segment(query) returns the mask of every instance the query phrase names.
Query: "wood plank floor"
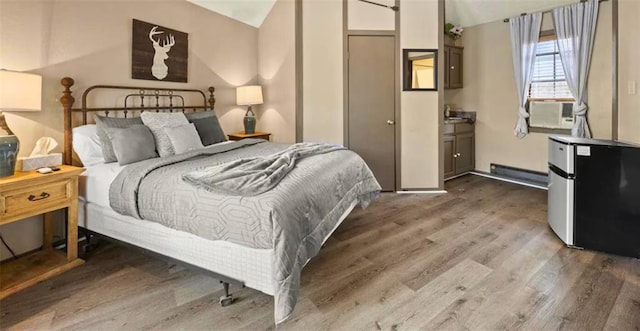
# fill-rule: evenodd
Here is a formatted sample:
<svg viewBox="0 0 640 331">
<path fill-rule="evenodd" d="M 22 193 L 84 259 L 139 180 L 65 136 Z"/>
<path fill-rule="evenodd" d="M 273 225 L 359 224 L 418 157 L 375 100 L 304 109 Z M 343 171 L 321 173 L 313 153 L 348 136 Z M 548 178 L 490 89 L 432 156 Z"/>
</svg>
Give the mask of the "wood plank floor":
<svg viewBox="0 0 640 331">
<path fill-rule="evenodd" d="M 447 182 L 448 195 L 383 194 L 367 210 L 355 210 L 330 239 L 317 257 L 303 270 L 301 295 L 293 317 L 281 327 L 285 330 L 602 330 L 640 330 L 640 261 L 596 252 L 567 249 L 546 225 L 546 192 L 474 176 L 467 176 Z M 217 281 L 206 276 L 147 256 L 131 249 L 104 243 L 88 256 L 85 265 L 0 301 L 0 325 L 1 329 L 30 330 L 62 329 L 121 330 L 148 329 L 171 330 L 231 329 L 256 330 L 273 329 L 273 299 L 255 290 L 232 288 L 239 301 L 224 309 L 217 304 L 222 289 Z"/>
</svg>

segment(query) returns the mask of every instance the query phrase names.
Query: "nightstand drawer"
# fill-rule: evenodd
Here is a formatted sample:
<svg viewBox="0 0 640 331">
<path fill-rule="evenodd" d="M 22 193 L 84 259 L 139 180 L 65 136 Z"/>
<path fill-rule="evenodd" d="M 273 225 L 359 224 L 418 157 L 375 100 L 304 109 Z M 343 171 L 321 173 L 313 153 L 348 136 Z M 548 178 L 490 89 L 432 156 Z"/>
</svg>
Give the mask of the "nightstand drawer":
<svg viewBox="0 0 640 331">
<path fill-rule="evenodd" d="M 240 132 L 236 132 L 238 133 L 227 134 L 229 140 L 234 141 L 240 140 L 248 138 L 259 139 L 261 139 L 269 141 L 271 133 L 261 132 L 256 132 L 248 134 L 246 133 Z"/>
<path fill-rule="evenodd" d="M 55 206 L 67 202 L 71 196 L 71 189 L 72 179 L 66 179 L 66 180 L 50 183 L 34 187 L 30 187 L 4 192 L 0 196 L 0 215 L 5 216 L 9 216 L 23 213 L 31 210 L 45 208 L 48 206 Z"/>
</svg>

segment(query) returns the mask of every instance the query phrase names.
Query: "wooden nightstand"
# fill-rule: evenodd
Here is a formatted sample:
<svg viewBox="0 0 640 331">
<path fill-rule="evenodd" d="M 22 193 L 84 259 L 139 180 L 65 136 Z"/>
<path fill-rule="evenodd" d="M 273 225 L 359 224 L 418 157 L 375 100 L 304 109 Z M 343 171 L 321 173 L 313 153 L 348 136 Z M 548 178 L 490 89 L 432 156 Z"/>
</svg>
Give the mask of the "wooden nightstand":
<svg viewBox="0 0 640 331">
<path fill-rule="evenodd" d="M 69 166 L 59 166 L 60 170 L 47 174 L 41 174 L 35 171 L 17 172 L 11 177 L 0 178 L 0 226 L 44 213 L 44 228 L 43 249 L 0 264 L 0 299 L 82 264 L 83 260 L 77 258 L 77 249 L 78 183 L 78 177 L 85 169 Z M 52 248 L 52 216 L 50 212 L 67 207 L 67 255 Z"/>
<path fill-rule="evenodd" d="M 254 138 L 259 139 L 270 140 L 270 133 L 260 132 L 256 131 L 255 133 L 251 134 L 246 134 L 243 132 L 239 132 L 231 134 L 228 134 L 229 141 L 230 140 L 241 140 L 247 138 Z"/>
</svg>

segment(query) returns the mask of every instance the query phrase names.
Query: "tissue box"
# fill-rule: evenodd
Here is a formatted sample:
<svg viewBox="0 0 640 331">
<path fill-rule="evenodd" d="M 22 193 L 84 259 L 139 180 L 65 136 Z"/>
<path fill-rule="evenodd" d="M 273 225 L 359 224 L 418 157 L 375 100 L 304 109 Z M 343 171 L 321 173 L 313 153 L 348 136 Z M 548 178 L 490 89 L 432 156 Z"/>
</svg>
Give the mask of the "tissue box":
<svg viewBox="0 0 640 331">
<path fill-rule="evenodd" d="M 62 153 L 50 153 L 52 154 L 42 156 L 24 157 L 19 157 L 17 161 L 16 170 L 23 171 L 28 171 L 33 170 L 44 167 L 48 167 L 57 166 L 62 164 Z"/>
</svg>

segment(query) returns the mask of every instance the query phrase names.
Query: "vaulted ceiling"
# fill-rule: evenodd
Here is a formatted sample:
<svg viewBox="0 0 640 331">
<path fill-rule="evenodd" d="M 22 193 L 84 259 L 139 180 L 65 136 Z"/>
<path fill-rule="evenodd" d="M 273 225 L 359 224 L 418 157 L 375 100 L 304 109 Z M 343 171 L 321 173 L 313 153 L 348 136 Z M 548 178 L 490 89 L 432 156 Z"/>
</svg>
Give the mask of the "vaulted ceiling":
<svg viewBox="0 0 640 331">
<path fill-rule="evenodd" d="M 446 8 L 446 21 L 458 25 L 465 27 L 486 23 L 518 15 L 522 13 L 528 13 L 545 10 L 577 2 L 579 0 L 445 0 Z M 186 0 L 192 3 L 250 25 L 256 27 L 260 26 L 277 0 Z M 342 1 L 340 0 L 312 0 L 316 1 Z M 434 1 L 432 0 L 416 0 L 420 1 Z M 279 0 L 283 1 L 294 1 L 292 0 Z"/>
<path fill-rule="evenodd" d="M 231 18 L 245 23 L 255 27 L 259 28 L 277 0 L 186 0 L 192 3 Z M 285 0 L 289 2 L 293 0 Z"/>
</svg>

